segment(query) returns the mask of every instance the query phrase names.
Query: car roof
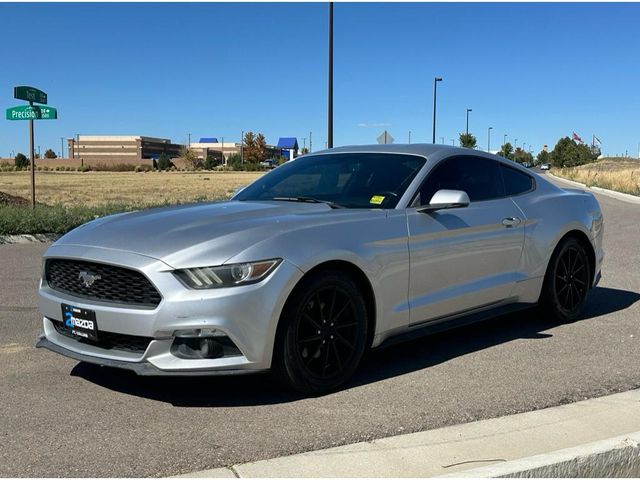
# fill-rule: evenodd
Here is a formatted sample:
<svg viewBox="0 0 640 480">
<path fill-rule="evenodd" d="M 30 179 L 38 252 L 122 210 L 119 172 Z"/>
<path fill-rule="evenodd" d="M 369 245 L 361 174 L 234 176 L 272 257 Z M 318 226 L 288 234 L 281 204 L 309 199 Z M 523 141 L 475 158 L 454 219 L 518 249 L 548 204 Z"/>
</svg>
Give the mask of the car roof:
<svg viewBox="0 0 640 480">
<path fill-rule="evenodd" d="M 313 155 L 319 154 L 338 153 L 373 152 L 407 154 L 412 154 L 424 156 L 428 156 L 440 152 L 454 153 L 456 151 L 468 154 L 470 149 L 466 148 L 450 146 L 438 144 L 386 144 L 356 145 L 344 146 L 313 152 Z"/>
<path fill-rule="evenodd" d="M 480 150 L 439 144 L 431 144 L 418 143 L 414 144 L 383 144 L 343 146 L 319 151 L 304 155 L 305 157 L 323 154 L 354 153 L 386 153 L 409 154 L 417 155 L 437 161 L 455 155 L 473 155 L 485 157 L 530 174 L 527 168 L 517 163 L 503 157 Z"/>
</svg>

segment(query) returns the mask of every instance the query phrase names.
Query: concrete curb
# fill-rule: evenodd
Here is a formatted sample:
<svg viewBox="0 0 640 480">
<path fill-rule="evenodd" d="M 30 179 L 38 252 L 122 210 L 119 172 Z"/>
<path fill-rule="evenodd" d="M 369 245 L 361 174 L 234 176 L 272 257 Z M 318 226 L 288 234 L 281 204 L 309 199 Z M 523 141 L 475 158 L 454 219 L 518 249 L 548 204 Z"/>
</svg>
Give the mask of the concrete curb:
<svg viewBox="0 0 640 480">
<path fill-rule="evenodd" d="M 0 235 L 0 245 L 13 244 L 20 244 L 43 243 L 53 242 L 57 240 L 62 235 L 51 233 L 46 233 L 42 234 L 31 234 L 9 235 Z"/>
<path fill-rule="evenodd" d="M 594 186 L 590 187 L 585 184 L 554 175 L 550 173 L 546 173 L 551 177 L 559 181 L 565 182 L 574 186 L 578 188 L 583 188 L 587 190 L 591 190 L 598 193 L 629 203 L 636 204 L 640 204 L 640 197 L 599 187 Z"/>
<path fill-rule="evenodd" d="M 293 455 L 186 474 L 180 477 L 200 478 L 367 477 L 522 476 L 558 476 L 591 477 L 607 477 L 624 472 L 631 472 L 640 477 L 640 389 L 626 392 L 540 410 L 392 437 Z"/>
<path fill-rule="evenodd" d="M 471 478 L 523 478 L 558 477 L 562 478 L 575 477 L 579 478 L 610 477 L 640 477 L 640 431 L 632 434 L 617 437 L 576 447 L 504 463 L 497 465 L 472 469 L 442 477 Z"/>
</svg>

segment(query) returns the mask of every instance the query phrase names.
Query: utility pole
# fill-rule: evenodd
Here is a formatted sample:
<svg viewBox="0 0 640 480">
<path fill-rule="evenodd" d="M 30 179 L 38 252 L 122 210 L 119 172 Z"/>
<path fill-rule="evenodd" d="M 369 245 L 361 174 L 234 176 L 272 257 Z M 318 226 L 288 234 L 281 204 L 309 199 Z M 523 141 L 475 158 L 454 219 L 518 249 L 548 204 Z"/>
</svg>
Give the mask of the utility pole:
<svg viewBox="0 0 640 480">
<path fill-rule="evenodd" d="M 444 146 L 445 142 L 445 137 L 440 137 L 441 141 L 441 145 L 442 143 Z"/>
<path fill-rule="evenodd" d="M 327 137 L 328 135 L 327 144 L 328 148 L 333 148 L 333 9 L 334 7 L 333 2 L 329 2 L 329 32 L 328 61 L 328 128 Z"/>
<path fill-rule="evenodd" d="M 436 110 L 437 88 L 437 83 L 443 80 L 441 77 L 435 77 L 434 80 L 434 87 L 433 108 L 433 124 L 432 143 L 435 144 L 436 134 Z"/>
<path fill-rule="evenodd" d="M 408 136 L 408 143 L 411 144 L 411 132 L 409 129 Z"/>
<path fill-rule="evenodd" d="M 30 150 L 31 179 L 31 197 L 32 209 L 35 209 L 35 175 L 34 140 L 34 123 L 33 118 L 30 118 L 29 123 L 29 130 L 30 136 L 29 140 Z M 33 108 L 33 101 L 29 101 L 29 105 Z"/>
<path fill-rule="evenodd" d="M 312 133 L 310 130 L 309 135 L 309 151 L 311 154 L 312 150 Z"/>
<path fill-rule="evenodd" d="M 488 143 L 487 152 L 490 153 L 490 147 L 491 135 L 491 131 L 493 128 L 491 125 L 488 129 Z"/>
<path fill-rule="evenodd" d="M 244 162 L 244 131 L 242 131 L 241 134 L 241 144 L 240 148 L 241 160 L 241 164 L 245 163 Z"/>
<path fill-rule="evenodd" d="M 64 137 L 59 138 L 61 139 L 61 158 L 64 158 Z"/>
<path fill-rule="evenodd" d="M 188 135 L 188 147 L 190 150 L 191 138 L 191 133 L 186 134 Z"/>
<path fill-rule="evenodd" d="M 79 147 L 80 149 L 79 138 L 79 134 L 76 134 L 76 145 L 77 155 L 79 159 L 80 157 L 80 152 Z"/>
<path fill-rule="evenodd" d="M 452 146 L 455 146 L 454 139 L 451 139 L 451 142 Z"/>
</svg>

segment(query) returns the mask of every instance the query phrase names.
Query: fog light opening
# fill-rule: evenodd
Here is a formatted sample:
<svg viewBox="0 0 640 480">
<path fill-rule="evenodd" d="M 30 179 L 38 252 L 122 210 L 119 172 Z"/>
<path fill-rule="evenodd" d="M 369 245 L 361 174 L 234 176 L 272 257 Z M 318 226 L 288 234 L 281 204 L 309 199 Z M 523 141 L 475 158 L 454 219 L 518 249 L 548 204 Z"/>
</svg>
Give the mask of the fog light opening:
<svg viewBox="0 0 640 480">
<path fill-rule="evenodd" d="M 215 359 L 224 357 L 237 356 L 242 354 L 232 341 L 226 336 L 205 337 L 199 336 L 180 337 L 176 336 L 171 346 L 170 352 L 178 358 L 187 359 Z"/>
</svg>

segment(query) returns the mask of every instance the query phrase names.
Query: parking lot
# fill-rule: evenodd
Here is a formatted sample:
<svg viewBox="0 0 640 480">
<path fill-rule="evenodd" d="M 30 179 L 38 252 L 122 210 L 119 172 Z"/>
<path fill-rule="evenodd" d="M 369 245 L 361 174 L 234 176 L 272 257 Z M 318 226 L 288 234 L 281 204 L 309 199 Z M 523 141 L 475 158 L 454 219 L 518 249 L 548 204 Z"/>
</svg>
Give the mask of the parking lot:
<svg viewBox="0 0 640 480">
<path fill-rule="evenodd" d="M 301 398 L 282 390 L 268 375 L 185 379 L 137 377 L 131 373 L 84 364 L 33 347 L 42 323 L 38 315 L 36 290 L 45 244 L 0 245 L 0 476 L 165 476 L 443 426 L 527 411 L 640 387 L 640 259 L 637 233 L 640 222 L 640 206 L 597 194 L 605 215 L 605 258 L 602 281 L 590 297 L 584 314 L 572 324 L 556 325 L 532 311 L 501 317 L 487 322 L 372 352 L 345 390 L 318 398 Z"/>
</svg>

